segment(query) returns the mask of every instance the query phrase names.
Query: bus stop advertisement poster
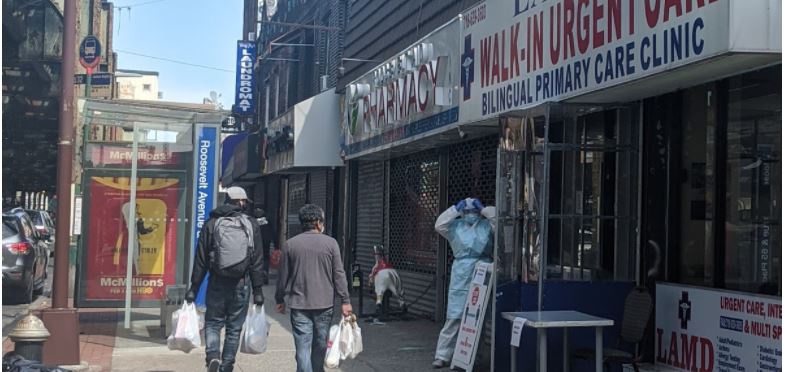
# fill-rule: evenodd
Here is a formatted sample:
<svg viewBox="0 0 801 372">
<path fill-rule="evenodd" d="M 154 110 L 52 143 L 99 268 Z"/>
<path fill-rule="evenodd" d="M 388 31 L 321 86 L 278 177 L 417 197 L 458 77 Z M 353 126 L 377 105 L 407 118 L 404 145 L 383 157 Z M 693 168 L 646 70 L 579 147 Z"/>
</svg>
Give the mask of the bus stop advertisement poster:
<svg viewBox="0 0 801 372">
<path fill-rule="evenodd" d="M 89 192 L 92 196 L 89 208 L 89 223 L 86 260 L 84 300 L 89 301 L 124 301 L 125 297 L 128 253 L 133 254 L 132 277 L 132 301 L 159 301 L 165 296 L 165 287 L 175 283 L 175 277 L 178 210 L 181 193 L 180 178 L 138 178 L 136 205 L 132 216 L 130 210 L 130 179 L 126 177 L 90 177 Z M 135 236 L 133 249 L 128 248 L 128 220 L 135 219 Z"/>
</svg>

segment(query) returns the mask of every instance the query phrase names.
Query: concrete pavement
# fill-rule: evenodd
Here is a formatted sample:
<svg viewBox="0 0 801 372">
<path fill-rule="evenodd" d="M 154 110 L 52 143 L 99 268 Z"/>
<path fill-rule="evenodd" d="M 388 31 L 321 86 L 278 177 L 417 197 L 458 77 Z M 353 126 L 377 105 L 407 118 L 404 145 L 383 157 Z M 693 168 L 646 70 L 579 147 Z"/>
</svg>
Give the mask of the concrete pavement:
<svg viewBox="0 0 801 372">
<path fill-rule="evenodd" d="M 363 333 L 364 351 L 357 359 L 343 361 L 339 368 L 330 371 L 358 372 L 367 371 L 416 371 L 429 370 L 435 348 L 439 327 L 436 323 L 426 320 L 411 320 L 405 321 L 388 322 L 382 325 L 373 325 L 363 321 L 359 321 Z M 111 371 L 127 372 L 204 371 L 204 353 L 202 348 L 196 349 L 189 353 L 168 350 L 159 325 L 159 309 L 141 309 L 132 314 L 132 329 L 124 329 L 119 315 L 111 360 Z M 293 339 L 288 315 L 282 315 L 275 312 L 273 299 L 274 285 L 265 286 L 265 306 L 268 306 L 268 315 L 271 325 L 267 352 L 260 355 L 250 355 L 238 354 L 235 371 L 295 371 Z"/>
</svg>

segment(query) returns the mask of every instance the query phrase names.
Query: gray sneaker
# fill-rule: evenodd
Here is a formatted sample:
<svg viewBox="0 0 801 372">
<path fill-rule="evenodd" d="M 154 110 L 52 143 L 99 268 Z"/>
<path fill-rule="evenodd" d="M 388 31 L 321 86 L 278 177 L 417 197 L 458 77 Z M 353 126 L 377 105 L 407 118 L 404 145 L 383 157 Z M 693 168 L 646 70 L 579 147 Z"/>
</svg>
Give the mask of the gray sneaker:
<svg viewBox="0 0 801 372">
<path fill-rule="evenodd" d="M 221 362 L 219 359 L 212 359 L 209 363 L 207 368 L 207 372 L 218 372 Z"/>
<path fill-rule="evenodd" d="M 436 369 L 442 368 L 446 366 L 446 362 L 442 360 L 438 359 L 437 359 L 432 363 L 432 367 Z"/>
</svg>

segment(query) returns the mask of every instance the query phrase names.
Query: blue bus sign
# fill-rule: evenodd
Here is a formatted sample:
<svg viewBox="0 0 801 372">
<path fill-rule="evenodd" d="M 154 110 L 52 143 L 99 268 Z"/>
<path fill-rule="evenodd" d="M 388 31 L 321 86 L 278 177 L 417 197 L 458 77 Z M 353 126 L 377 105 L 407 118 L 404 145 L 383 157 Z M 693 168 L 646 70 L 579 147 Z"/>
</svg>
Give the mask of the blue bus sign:
<svg viewBox="0 0 801 372">
<path fill-rule="evenodd" d="M 81 65 L 87 69 L 87 73 L 91 74 L 94 68 L 100 63 L 101 57 L 101 45 L 99 39 L 93 35 L 89 35 L 82 40 L 79 50 L 79 61 Z"/>
</svg>

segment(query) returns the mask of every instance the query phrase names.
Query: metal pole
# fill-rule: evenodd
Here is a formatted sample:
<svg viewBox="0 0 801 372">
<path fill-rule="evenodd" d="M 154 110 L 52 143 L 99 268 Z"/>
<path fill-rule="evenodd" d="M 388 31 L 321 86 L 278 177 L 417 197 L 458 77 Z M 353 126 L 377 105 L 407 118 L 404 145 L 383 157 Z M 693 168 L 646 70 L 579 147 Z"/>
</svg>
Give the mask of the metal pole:
<svg viewBox="0 0 801 372">
<path fill-rule="evenodd" d="M 130 327 L 132 279 L 133 253 L 133 249 L 139 249 L 138 245 L 134 246 L 138 236 L 137 231 L 136 201 L 137 185 L 138 149 L 139 134 L 138 129 L 137 122 L 134 122 L 133 127 L 134 139 L 133 139 L 131 172 L 130 183 L 129 216 L 128 223 L 128 244 L 126 278 L 126 291 L 125 304 L 124 327 L 129 330 Z"/>
<path fill-rule="evenodd" d="M 57 210 L 54 277 L 53 284 L 53 308 L 68 308 L 68 301 L 70 222 L 70 190 L 73 166 L 74 114 L 74 82 L 76 34 L 76 7 L 75 0 L 65 0 L 64 4 L 62 52 L 63 56 L 61 67 L 61 98 L 59 114 L 59 135 L 57 165 L 57 191 L 58 199 Z"/>
<path fill-rule="evenodd" d="M 91 98 L 91 88 L 92 74 L 87 71 L 86 78 L 86 84 L 85 97 L 88 98 L 86 99 Z"/>
</svg>

